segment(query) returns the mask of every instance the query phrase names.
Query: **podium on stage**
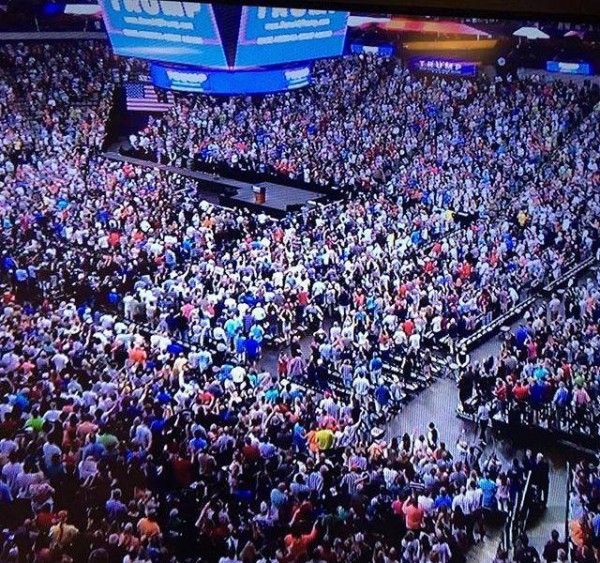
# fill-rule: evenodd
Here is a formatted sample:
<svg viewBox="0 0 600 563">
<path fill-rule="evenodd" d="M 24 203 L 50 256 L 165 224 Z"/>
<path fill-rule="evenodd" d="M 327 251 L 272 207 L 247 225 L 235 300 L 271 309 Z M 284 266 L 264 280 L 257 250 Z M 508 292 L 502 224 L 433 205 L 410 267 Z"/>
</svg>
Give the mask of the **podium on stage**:
<svg viewBox="0 0 600 563">
<path fill-rule="evenodd" d="M 254 202 L 257 204 L 264 204 L 266 200 L 266 188 L 265 186 L 253 185 L 253 186 L 252 190 L 254 194 Z"/>
</svg>

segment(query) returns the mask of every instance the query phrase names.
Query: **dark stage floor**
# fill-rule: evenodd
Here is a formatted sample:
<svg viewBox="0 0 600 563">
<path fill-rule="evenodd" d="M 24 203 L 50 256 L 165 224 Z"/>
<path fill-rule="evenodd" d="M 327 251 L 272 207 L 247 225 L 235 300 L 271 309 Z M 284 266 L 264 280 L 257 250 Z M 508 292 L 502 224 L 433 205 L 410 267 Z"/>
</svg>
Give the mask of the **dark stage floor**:
<svg viewBox="0 0 600 563">
<path fill-rule="evenodd" d="M 257 212 L 262 211 L 267 214 L 277 217 L 285 215 L 290 210 L 289 207 L 294 206 L 300 207 L 306 205 L 311 201 L 318 202 L 325 199 L 323 195 L 312 191 L 286 186 L 269 182 L 263 182 L 255 185 L 266 188 L 266 196 L 265 203 L 261 204 L 255 203 L 255 195 L 253 191 L 253 185 L 249 184 L 239 187 L 236 195 L 230 196 L 224 196 L 220 198 L 222 204 L 233 207 L 238 206 L 245 207 Z"/>
</svg>

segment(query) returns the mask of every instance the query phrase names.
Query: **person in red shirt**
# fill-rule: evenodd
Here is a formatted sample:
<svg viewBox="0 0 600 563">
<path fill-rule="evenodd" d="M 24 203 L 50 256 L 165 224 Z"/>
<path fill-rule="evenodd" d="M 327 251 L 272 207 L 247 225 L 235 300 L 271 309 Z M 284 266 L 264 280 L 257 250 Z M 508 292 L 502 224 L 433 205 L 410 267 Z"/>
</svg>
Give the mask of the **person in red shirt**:
<svg viewBox="0 0 600 563">
<path fill-rule="evenodd" d="M 509 389 L 505 381 L 500 378 L 496 379 L 496 385 L 494 389 L 493 393 L 495 397 L 498 401 L 500 409 L 503 413 L 505 410 L 509 395 Z"/>
<path fill-rule="evenodd" d="M 418 505 L 418 501 L 415 497 L 410 497 L 403 503 L 402 511 L 405 517 L 405 523 L 408 530 L 419 531 L 422 526 L 425 514 L 424 510 Z"/>
<path fill-rule="evenodd" d="M 252 444 L 251 438 L 246 438 L 244 447 L 242 449 L 242 453 L 246 461 L 253 463 L 260 459 L 260 451 L 257 446 Z"/>
<path fill-rule="evenodd" d="M 298 527 L 292 527 L 291 533 L 285 536 L 284 542 L 287 549 L 286 556 L 286 563 L 294 563 L 299 560 L 308 553 L 310 546 L 314 543 L 318 536 L 318 530 L 317 526 L 318 522 L 315 522 L 310 533 L 308 534 L 301 534 Z"/>
<path fill-rule="evenodd" d="M 35 519 L 35 523 L 38 529 L 43 533 L 47 533 L 56 520 L 56 514 L 51 511 L 49 504 L 44 504 L 40 510 L 37 514 Z"/>
<path fill-rule="evenodd" d="M 182 488 L 186 488 L 192 483 L 194 479 L 192 467 L 192 463 L 187 454 L 184 446 L 182 446 L 179 453 L 174 458 L 172 461 L 173 476 L 178 485 Z"/>
<path fill-rule="evenodd" d="M 515 386 L 513 390 L 513 395 L 517 401 L 524 401 L 528 399 L 529 395 L 529 387 L 525 381 L 521 379 Z"/>
</svg>

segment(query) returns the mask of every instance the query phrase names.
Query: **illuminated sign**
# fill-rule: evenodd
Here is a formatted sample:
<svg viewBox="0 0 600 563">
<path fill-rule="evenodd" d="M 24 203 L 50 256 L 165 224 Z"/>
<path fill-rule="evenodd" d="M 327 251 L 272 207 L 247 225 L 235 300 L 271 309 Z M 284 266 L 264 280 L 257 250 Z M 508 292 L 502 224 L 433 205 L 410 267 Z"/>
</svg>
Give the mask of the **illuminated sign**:
<svg viewBox="0 0 600 563">
<path fill-rule="evenodd" d="M 253 94 L 266 93 L 294 89 L 306 86 L 311 82 L 311 67 L 307 65 L 297 65 L 286 68 L 232 71 L 213 69 L 198 70 L 178 68 L 171 68 L 167 65 L 155 62 L 151 67 L 151 76 L 153 84 L 160 88 L 190 92 L 231 95 L 240 94 Z"/>
<path fill-rule="evenodd" d="M 410 65 L 413 70 L 442 75 L 463 76 L 475 76 L 477 72 L 478 64 L 477 62 L 451 60 L 447 59 L 422 58 L 419 58 L 410 60 Z"/>
<path fill-rule="evenodd" d="M 546 66 L 546 70 L 550 72 L 563 73 L 568 74 L 587 75 L 591 75 L 592 73 L 591 65 L 587 63 L 577 63 L 554 61 L 547 61 Z"/>
</svg>

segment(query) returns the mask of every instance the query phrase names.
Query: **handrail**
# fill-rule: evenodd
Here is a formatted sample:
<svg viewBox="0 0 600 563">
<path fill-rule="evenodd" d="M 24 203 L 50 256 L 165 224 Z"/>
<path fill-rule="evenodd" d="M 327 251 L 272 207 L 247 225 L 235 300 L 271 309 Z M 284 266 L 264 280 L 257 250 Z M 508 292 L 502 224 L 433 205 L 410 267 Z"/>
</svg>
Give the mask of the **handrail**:
<svg viewBox="0 0 600 563">
<path fill-rule="evenodd" d="M 517 426 L 528 431 L 535 431 L 544 434 L 554 434 L 562 439 L 574 442 L 587 448 L 597 448 L 600 444 L 600 440 L 597 435 L 586 431 L 586 427 L 595 427 L 600 421 L 600 411 L 593 405 L 589 405 L 578 414 L 570 403 L 559 412 L 552 401 L 548 401 L 536 406 L 532 405 L 529 401 L 519 401 L 512 399 L 506 403 L 505 410 L 499 419 L 494 419 L 497 424 Z M 509 423 L 511 419 L 511 413 L 517 413 L 520 418 Z M 547 420 L 547 425 L 540 423 Z"/>
<path fill-rule="evenodd" d="M 524 510 L 525 506 L 525 502 L 527 495 L 529 491 L 530 484 L 531 482 L 532 473 L 531 469 L 528 473 L 528 474 L 525 486 L 523 490 L 523 493 L 519 510 L 521 512 Z"/>
<path fill-rule="evenodd" d="M 527 527 L 528 519 L 528 508 L 526 504 L 532 477 L 532 471 L 528 471 L 527 477 L 525 485 L 522 491 L 517 494 L 516 498 L 511 510 L 507 515 L 502 531 L 499 547 L 506 552 L 510 560 L 514 554 L 515 544 Z"/>
</svg>

